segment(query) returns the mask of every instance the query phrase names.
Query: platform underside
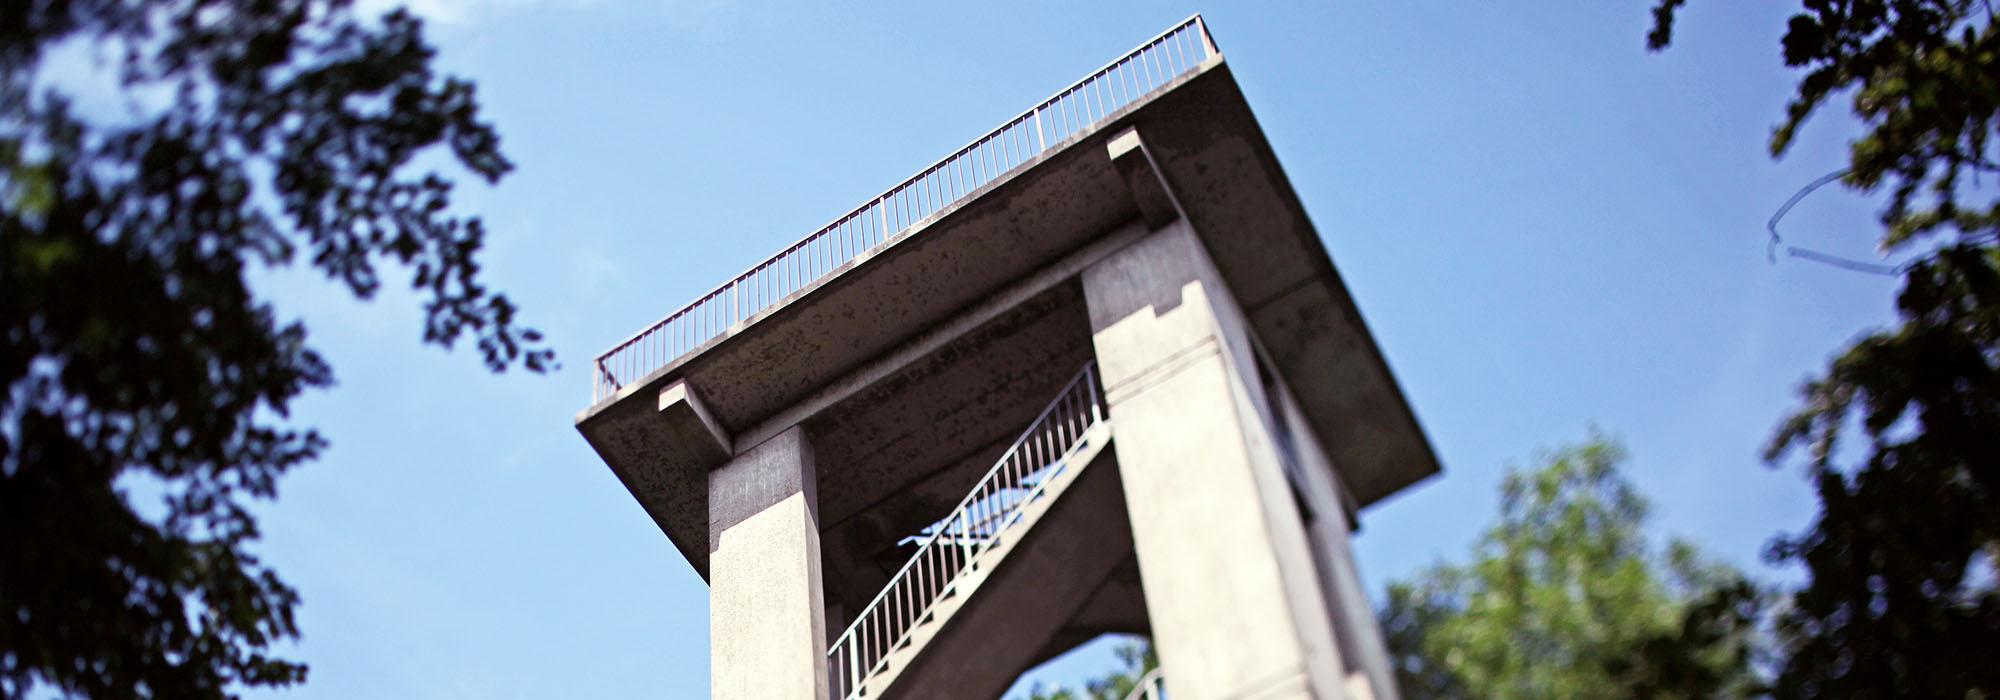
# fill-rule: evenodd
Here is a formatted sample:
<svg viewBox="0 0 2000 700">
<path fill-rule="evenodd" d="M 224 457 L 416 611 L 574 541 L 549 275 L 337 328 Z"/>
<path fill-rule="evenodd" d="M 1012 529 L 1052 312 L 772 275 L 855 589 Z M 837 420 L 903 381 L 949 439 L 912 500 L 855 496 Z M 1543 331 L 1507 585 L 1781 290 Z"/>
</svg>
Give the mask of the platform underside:
<svg viewBox="0 0 2000 700">
<path fill-rule="evenodd" d="M 865 603 L 904 556 L 895 542 L 949 509 L 1057 387 L 1090 357 L 1090 331 L 1075 274 L 1087 263 L 1145 232 L 1138 205 L 1105 151 L 1108 136 L 1135 125 L 1214 261 L 1359 505 L 1371 504 L 1440 470 L 1435 456 L 1225 63 L 1218 58 L 952 206 L 580 415 L 577 427 L 697 570 L 708 575 L 706 476 L 720 461 L 693 443 L 695 432 L 658 410 L 660 388 L 678 380 L 696 388 L 733 450 L 745 449 L 792 425 L 805 424 L 815 450 L 828 606 Z"/>
</svg>

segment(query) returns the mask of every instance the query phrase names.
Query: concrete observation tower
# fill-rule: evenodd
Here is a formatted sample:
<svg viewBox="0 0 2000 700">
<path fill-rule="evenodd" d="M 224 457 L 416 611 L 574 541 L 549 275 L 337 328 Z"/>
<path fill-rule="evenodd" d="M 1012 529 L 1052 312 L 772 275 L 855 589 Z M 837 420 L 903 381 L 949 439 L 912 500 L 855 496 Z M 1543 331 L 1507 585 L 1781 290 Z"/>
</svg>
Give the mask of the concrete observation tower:
<svg viewBox="0 0 2000 700">
<path fill-rule="evenodd" d="M 1368 506 L 1440 470 L 1436 458 L 1200 16 L 1177 25 L 623 342 L 595 361 L 592 403 L 575 425 L 710 587 L 713 696 L 719 700 L 996 698 L 1028 668 L 1107 632 L 1149 635 L 1162 662 L 1134 698 L 1396 698 L 1380 631 L 1357 577 L 1348 538 Z"/>
</svg>

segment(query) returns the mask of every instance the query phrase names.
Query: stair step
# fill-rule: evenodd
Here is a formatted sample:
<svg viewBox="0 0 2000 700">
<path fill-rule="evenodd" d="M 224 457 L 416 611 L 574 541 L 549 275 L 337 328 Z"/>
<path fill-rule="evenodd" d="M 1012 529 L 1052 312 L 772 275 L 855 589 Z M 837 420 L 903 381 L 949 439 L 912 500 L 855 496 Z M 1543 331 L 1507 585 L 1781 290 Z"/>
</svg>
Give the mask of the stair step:
<svg viewBox="0 0 2000 700">
<path fill-rule="evenodd" d="M 1039 496 L 1024 501 L 1010 518 L 1014 521 L 991 535 L 988 547 L 969 562 L 963 572 L 952 580 L 912 626 L 897 641 L 875 670 L 861 681 L 852 697 L 863 698 L 878 697 L 890 687 L 952 619 L 952 614 L 965 605 L 1021 540 L 1014 535 L 1031 530 L 1083 471 L 1080 467 L 1091 464 L 1107 445 L 1110 435 L 1108 424 L 1099 423 L 1079 439 L 1080 449 L 1060 468 L 1046 476 Z"/>
</svg>

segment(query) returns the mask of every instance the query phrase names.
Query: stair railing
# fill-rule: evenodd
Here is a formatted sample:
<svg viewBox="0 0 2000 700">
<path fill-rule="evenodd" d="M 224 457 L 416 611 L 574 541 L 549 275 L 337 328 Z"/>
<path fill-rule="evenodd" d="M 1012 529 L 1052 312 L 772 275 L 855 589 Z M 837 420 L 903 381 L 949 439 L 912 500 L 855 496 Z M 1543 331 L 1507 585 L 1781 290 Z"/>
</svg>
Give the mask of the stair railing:
<svg viewBox="0 0 2000 700">
<path fill-rule="evenodd" d="M 1165 692 L 1162 668 L 1156 667 L 1140 678 L 1131 692 L 1127 694 L 1124 700 L 1165 700 L 1167 696 Z"/>
<path fill-rule="evenodd" d="M 861 698 L 865 681 L 880 670 L 891 653 L 905 644 L 909 633 L 927 617 L 934 603 L 952 594 L 958 581 L 1022 514 L 1022 507 L 1040 498 L 1050 480 L 1069 467 L 1070 458 L 1087 445 L 1091 430 L 1107 418 L 1094 364 L 1088 364 L 1075 376 L 950 513 L 927 529 L 918 550 L 828 649 L 828 664 L 831 694 L 836 699 Z"/>
</svg>

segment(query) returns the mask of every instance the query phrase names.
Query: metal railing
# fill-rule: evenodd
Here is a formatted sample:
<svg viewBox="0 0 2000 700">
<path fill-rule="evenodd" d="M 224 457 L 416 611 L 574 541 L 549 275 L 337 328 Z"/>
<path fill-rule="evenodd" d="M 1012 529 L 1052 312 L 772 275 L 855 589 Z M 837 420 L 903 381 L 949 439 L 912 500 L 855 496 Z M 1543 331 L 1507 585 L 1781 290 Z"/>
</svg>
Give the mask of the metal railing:
<svg viewBox="0 0 2000 700">
<path fill-rule="evenodd" d="M 858 698 L 868 679 L 883 668 L 888 655 L 905 644 L 909 633 L 930 614 L 933 604 L 956 592 L 955 586 L 981 555 L 997 544 L 997 537 L 1021 518 L 1023 507 L 1041 497 L 1051 479 L 1071 467 L 1070 461 L 1088 442 L 1092 430 L 1107 418 L 1094 365 L 1086 365 L 949 514 L 929 528 L 918 550 L 828 649 L 828 671 L 833 699 Z"/>
<path fill-rule="evenodd" d="M 1050 149 L 1193 69 L 1219 52 L 1199 14 L 1170 29 L 843 216 L 600 355 L 594 364 L 592 398 L 593 404 L 688 353 L 763 310 L 825 278 L 851 260 L 878 247 L 1018 167 L 1032 163 Z"/>
<path fill-rule="evenodd" d="M 1164 687 L 1164 681 L 1161 668 L 1156 667 L 1141 677 L 1131 692 L 1123 700 L 1165 700 L 1167 696 Z"/>
</svg>

